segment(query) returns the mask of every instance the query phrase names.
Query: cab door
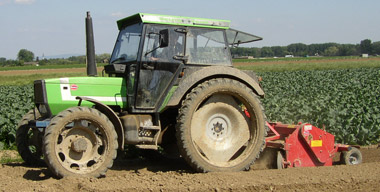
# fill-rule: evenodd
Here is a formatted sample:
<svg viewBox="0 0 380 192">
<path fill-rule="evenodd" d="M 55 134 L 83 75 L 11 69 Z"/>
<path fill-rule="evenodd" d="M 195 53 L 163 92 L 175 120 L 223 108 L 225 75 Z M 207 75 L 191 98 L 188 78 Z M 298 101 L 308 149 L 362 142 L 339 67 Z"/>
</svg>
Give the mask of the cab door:
<svg viewBox="0 0 380 192">
<path fill-rule="evenodd" d="M 157 111 L 161 101 L 165 98 L 166 94 L 173 84 L 174 81 L 177 76 L 175 75 L 180 67 L 185 62 L 179 58 L 183 58 L 184 54 L 185 34 L 175 26 L 159 25 L 155 25 L 146 25 L 144 38 L 143 49 L 141 57 L 141 62 L 139 67 L 139 71 L 136 97 L 135 104 L 136 109 L 149 109 Z M 167 30 L 168 38 L 167 46 L 162 46 L 162 33 L 160 32 Z"/>
</svg>

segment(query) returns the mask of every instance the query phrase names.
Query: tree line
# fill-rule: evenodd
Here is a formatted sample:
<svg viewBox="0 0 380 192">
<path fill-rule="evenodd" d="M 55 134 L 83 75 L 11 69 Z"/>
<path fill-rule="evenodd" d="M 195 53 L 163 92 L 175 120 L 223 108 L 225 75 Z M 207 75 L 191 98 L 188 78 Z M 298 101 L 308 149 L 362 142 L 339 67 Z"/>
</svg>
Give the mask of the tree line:
<svg viewBox="0 0 380 192">
<path fill-rule="evenodd" d="M 0 66 L 22 66 L 28 64 L 35 64 L 42 65 L 57 64 L 61 65 L 70 64 L 85 64 L 86 62 L 86 57 L 85 55 L 79 56 L 73 56 L 66 58 L 48 58 L 50 59 L 35 57 L 33 52 L 26 49 L 22 49 L 18 52 L 17 59 L 15 60 L 8 60 L 4 57 L 0 57 Z M 104 53 L 105 54 L 100 54 L 96 55 L 96 62 L 99 63 L 108 63 L 108 61 L 111 56 L 110 54 Z"/>
<path fill-rule="evenodd" d="M 231 54 L 234 56 L 252 56 L 257 58 L 260 57 L 283 57 L 287 55 L 291 55 L 300 57 L 311 56 L 357 56 L 363 54 L 376 55 L 380 55 L 380 41 L 374 42 L 368 39 L 360 41 L 360 44 L 342 44 L 334 43 L 312 44 L 308 45 L 301 43 L 297 43 L 291 44 L 287 46 L 275 46 L 258 48 L 252 47 L 253 48 L 241 47 L 231 48 Z"/>
<path fill-rule="evenodd" d="M 282 57 L 289 55 L 301 57 L 310 56 L 357 56 L 363 54 L 376 55 L 380 55 L 380 41 L 373 42 L 369 39 L 365 39 L 360 42 L 360 44 L 342 44 L 334 43 L 312 44 L 308 45 L 301 43 L 296 43 L 285 46 L 276 46 L 257 48 L 253 47 L 249 48 L 245 47 L 236 47 L 231 49 L 231 54 L 234 56 L 252 56 L 257 58 L 260 57 Z M 21 49 L 18 53 L 16 60 L 8 60 L 4 57 L 0 57 L 0 66 L 21 66 L 29 63 L 42 65 L 55 64 L 86 64 L 86 56 L 73 56 L 66 58 L 55 58 L 47 59 L 35 57 L 34 53 L 26 49 Z M 110 58 L 110 54 L 105 53 L 96 55 L 96 63 L 108 63 Z"/>
</svg>

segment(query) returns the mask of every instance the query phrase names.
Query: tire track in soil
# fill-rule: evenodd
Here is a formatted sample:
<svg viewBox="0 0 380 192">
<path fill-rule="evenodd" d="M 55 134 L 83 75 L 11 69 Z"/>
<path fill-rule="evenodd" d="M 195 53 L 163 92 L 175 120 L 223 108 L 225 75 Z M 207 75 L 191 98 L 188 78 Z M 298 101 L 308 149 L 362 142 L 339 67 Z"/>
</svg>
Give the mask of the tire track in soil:
<svg viewBox="0 0 380 192">
<path fill-rule="evenodd" d="M 353 166 L 339 165 L 328 167 L 319 167 L 295 168 L 280 170 L 271 169 L 224 173 L 193 173 L 186 163 L 180 159 L 163 160 L 158 162 L 147 160 L 119 160 L 115 161 L 114 166 L 107 173 L 107 177 L 98 179 L 92 178 L 75 178 L 71 177 L 58 180 L 53 178 L 49 170 L 45 167 L 37 168 L 27 167 L 20 163 L 4 164 L 0 165 L 0 191 L 103 191 L 257 191 L 348 191 L 378 191 L 380 188 L 380 148 L 373 147 L 360 149 L 363 155 L 363 164 Z"/>
</svg>

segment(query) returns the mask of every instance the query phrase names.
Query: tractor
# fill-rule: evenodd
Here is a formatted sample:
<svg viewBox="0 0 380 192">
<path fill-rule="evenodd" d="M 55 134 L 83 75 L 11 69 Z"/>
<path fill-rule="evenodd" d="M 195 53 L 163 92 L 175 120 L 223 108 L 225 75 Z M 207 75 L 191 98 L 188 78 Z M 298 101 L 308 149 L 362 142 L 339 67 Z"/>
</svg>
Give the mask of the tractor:
<svg viewBox="0 0 380 192">
<path fill-rule="evenodd" d="M 125 146 L 133 145 L 139 149 L 150 150 L 166 149 L 175 146 L 182 158 L 197 172 L 226 172 L 246 170 L 253 164 L 265 147 L 265 139 L 268 129 L 263 107 L 259 99 L 265 95 L 255 72 L 239 70 L 233 67 L 230 48 L 245 43 L 261 40 L 260 37 L 230 28 L 230 21 L 210 19 L 139 13 L 117 21 L 119 33 L 110 59 L 100 76 L 96 70 L 94 41 L 91 16 L 87 11 L 86 24 L 87 56 L 87 77 L 73 77 L 38 80 L 34 81 L 34 96 L 35 108 L 28 112 L 19 123 L 16 138 L 18 150 L 25 163 L 33 165 L 46 164 L 53 174 L 59 178 L 70 176 L 89 177 L 103 177 L 112 165 L 119 151 L 125 150 Z"/>
</svg>

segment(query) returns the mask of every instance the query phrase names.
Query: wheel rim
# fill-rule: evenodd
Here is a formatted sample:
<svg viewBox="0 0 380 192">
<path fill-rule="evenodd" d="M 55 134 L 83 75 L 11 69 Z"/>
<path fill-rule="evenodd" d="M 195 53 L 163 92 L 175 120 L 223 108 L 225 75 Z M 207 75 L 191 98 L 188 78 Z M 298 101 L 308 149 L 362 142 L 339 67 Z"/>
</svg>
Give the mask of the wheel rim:
<svg viewBox="0 0 380 192">
<path fill-rule="evenodd" d="M 249 153 L 249 151 L 252 147 L 251 137 L 252 133 L 249 127 L 250 122 L 247 117 L 243 114 L 240 105 L 230 96 L 226 96 L 231 99 L 227 99 L 225 95 L 222 101 L 218 101 L 222 98 L 212 98 L 194 113 L 191 124 L 191 138 L 199 155 L 206 161 L 214 166 L 223 167 L 230 167 L 238 164 L 245 160 Z"/>
<path fill-rule="evenodd" d="M 359 163 L 358 158 L 359 157 L 355 154 L 351 154 L 351 156 L 349 156 L 349 162 L 351 165 L 355 165 Z"/>
<path fill-rule="evenodd" d="M 105 159 L 106 152 L 108 140 L 102 128 L 96 122 L 89 120 L 82 120 L 75 120 L 69 123 L 63 128 L 59 134 L 57 139 L 57 143 L 55 149 L 57 157 L 61 161 L 61 165 L 66 169 L 72 172 L 83 174 L 91 172 L 101 166 Z"/>
</svg>

